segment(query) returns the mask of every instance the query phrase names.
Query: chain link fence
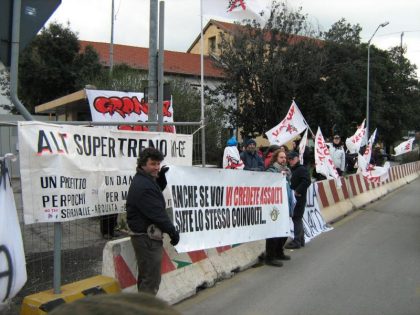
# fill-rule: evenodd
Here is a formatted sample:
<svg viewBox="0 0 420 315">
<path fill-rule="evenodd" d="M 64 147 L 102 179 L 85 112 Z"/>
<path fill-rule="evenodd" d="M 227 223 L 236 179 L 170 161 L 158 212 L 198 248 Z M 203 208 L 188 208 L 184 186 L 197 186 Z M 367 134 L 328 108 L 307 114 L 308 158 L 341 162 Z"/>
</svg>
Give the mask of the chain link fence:
<svg viewBox="0 0 420 315">
<path fill-rule="evenodd" d="M 53 287 L 53 260 L 54 238 L 54 223 L 41 223 L 28 225 L 24 225 L 22 198 L 21 181 L 18 161 L 7 164 L 12 180 L 12 184 L 24 245 L 28 276 L 27 283 L 14 301 L 14 308 L 20 305 L 23 297 Z M 102 263 L 102 252 L 107 240 L 103 238 L 100 228 L 101 222 L 106 217 L 92 217 L 94 218 L 81 219 L 62 223 L 61 263 L 62 275 L 62 284 L 66 284 L 93 276 L 101 273 Z M 0 125 L 0 155 L 2 156 L 7 153 L 13 153 L 19 157 L 17 130 L 17 123 L 12 121 L 6 122 L 2 121 Z M 201 129 L 197 126 L 178 126 L 176 128 L 178 134 L 193 134 L 193 165 L 201 165 Z M 128 236 L 127 234 L 119 231 L 124 225 L 125 214 L 120 214 L 116 229 L 116 238 Z M 133 165 L 133 174 L 135 171 L 135 165 Z M 15 310 L 9 314 L 14 314 Z"/>
</svg>

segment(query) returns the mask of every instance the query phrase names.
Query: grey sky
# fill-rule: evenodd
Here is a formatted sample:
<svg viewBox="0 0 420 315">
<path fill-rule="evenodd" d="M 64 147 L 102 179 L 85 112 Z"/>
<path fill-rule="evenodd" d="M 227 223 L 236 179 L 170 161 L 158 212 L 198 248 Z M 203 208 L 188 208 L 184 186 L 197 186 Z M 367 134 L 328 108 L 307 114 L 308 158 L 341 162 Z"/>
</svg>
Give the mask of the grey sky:
<svg viewBox="0 0 420 315">
<path fill-rule="evenodd" d="M 420 1 L 414 0 L 289 0 L 288 4 L 293 7 L 303 6 L 303 12 L 307 14 L 314 25 L 319 25 L 322 30 L 328 30 L 331 24 L 343 17 L 352 24 L 360 24 L 362 28 L 362 41 L 367 42 L 378 25 L 386 21 L 391 23 L 387 26 L 379 30 L 371 43 L 383 49 L 400 44 L 400 35 L 404 30 L 403 45 L 407 47 L 406 57 L 420 67 Z M 62 0 L 62 4 L 49 21 L 70 22 L 72 30 L 79 32 L 79 38 L 85 40 L 106 42 L 110 40 L 111 10 L 111 0 Z M 200 32 L 200 0 L 165 0 L 165 49 L 185 52 Z M 148 47 L 149 11 L 149 0 L 114 0 L 116 14 L 114 43 Z M 270 0 L 259 0 L 268 6 L 272 4 Z M 211 18 L 206 16 L 204 20 L 204 24 Z"/>
</svg>

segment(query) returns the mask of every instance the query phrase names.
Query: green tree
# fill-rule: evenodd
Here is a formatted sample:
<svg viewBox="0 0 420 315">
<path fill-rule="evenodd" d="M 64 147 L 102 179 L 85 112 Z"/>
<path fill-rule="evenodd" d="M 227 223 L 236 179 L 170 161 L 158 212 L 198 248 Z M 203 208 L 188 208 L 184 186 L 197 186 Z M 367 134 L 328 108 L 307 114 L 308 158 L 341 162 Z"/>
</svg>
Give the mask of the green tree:
<svg viewBox="0 0 420 315">
<path fill-rule="evenodd" d="M 147 78 L 147 72 L 140 70 L 132 68 L 126 64 L 118 64 L 113 67 L 112 73 L 107 69 L 102 71 L 101 74 L 92 79 L 90 83 L 95 86 L 99 89 L 120 91 L 135 92 L 143 92 L 148 85 Z"/>
<path fill-rule="evenodd" d="M 44 28 L 41 32 L 23 52 L 20 59 L 19 70 L 19 84 L 20 90 L 19 94 L 23 102 L 30 112 L 34 112 L 34 106 L 74 92 L 81 88 L 99 74 L 102 68 L 100 64 L 98 55 L 92 47 L 87 47 L 84 51 L 80 52 L 80 45 L 76 34 L 71 30 L 69 25 L 65 26 L 58 23 L 51 23 L 48 28 Z"/>
<path fill-rule="evenodd" d="M 229 115 L 231 124 L 242 128 L 244 135 L 251 136 L 261 134 L 280 122 L 285 115 L 291 103 L 293 97 L 306 115 L 305 110 L 312 109 L 312 98 L 317 89 L 321 76 L 322 65 L 324 61 L 322 47 L 319 41 L 307 35 L 316 36 L 307 22 L 307 17 L 301 13 L 301 9 L 291 12 L 284 3 L 273 2 L 267 22 L 262 28 L 256 21 L 248 22 L 227 36 L 222 36 L 221 48 L 221 56 L 216 62 L 218 66 L 224 69 L 226 77 L 224 82 L 215 92 L 224 96 L 224 106 Z M 318 110 L 312 110 L 313 114 L 318 115 Z M 317 120 L 317 115 L 312 119 Z"/>
</svg>

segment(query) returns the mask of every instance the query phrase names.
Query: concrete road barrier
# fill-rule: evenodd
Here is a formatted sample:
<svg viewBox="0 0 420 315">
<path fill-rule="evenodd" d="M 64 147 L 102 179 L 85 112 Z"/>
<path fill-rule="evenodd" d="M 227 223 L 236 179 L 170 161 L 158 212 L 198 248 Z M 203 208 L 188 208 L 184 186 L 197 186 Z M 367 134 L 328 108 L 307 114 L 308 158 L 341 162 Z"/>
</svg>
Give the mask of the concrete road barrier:
<svg viewBox="0 0 420 315">
<path fill-rule="evenodd" d="M 236 272 L 248 268 L 257 262 L 259 257 L 265 250 L 265 240 L 198 251 L 178 254 L 165 237 L 164 246 L 164 256 L 162 264 L 162 281 L 158 296 L 171 304 L 176 303 L 196 293 L 200 288 L 212 286 L 216 281 L 230 277 Z M 388 180 L 382 183 L 371 183 L 365 180 L 361 174 L 355 174 L 341 178 L 341 187 L 337 188 L 333 180 L 328 180 L 317 182 L 318 198 L 322 214 L 326 222 L 331 223 L 359 208 L 414 180 L 419 176 L 420 168 L 420 161 L 391 167 Z M 106 244 L 103 254 L 103 274 L 117 279 L 123 291 L 136 291 L 137 265 L 133 249 L 129 237 L 119 240 L 111 241 Z"/>
</svg>

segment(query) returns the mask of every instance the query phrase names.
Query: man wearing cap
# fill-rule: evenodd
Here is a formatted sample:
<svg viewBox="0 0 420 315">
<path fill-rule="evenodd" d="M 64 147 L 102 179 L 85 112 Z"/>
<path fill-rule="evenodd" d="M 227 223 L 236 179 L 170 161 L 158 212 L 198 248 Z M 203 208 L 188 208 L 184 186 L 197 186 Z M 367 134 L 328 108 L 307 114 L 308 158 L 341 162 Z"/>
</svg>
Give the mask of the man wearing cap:
<svg viewBox="0 0 420 315">
<path fill-rule="evenodd" d="M 292 174 L 290 185 L 296 198 L 296 203 L 293 212 L 292 218 L 294 226 L 294 237 L 293 241 L 286 245 L 285 248 L 290 249 L 298 249 L 305 245 L 304 233 L 303 224 L 303 217 L 305 209 L 306 203 L 306 196 L 307 190 L 311 183 L 309 174 L 307 168 L 303 165 L 300 164 L 299 155 L 296 151 L 290 151 L 287 156 L 289 164 L 291 168 Z"/>
<path fill-rule="evenodd" d="M 257 154 L 256 149 L 256 143 L 254 139 L 250 139 L 246 141 L 245 150 L 245 151 L 241 153 L 241 158 L 244 164 L 244 170 L 257 171 L 264 171 L 264 163 L 261 157 Z"/>
</svg>

